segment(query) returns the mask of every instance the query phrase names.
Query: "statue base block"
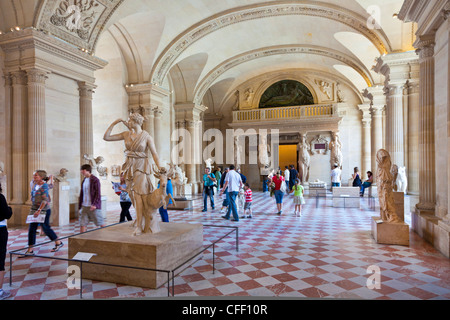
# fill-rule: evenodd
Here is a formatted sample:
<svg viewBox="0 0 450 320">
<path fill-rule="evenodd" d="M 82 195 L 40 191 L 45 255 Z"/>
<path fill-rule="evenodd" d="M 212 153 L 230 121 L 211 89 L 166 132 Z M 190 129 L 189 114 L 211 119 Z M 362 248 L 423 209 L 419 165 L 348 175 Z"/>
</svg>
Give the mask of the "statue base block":
<svg viewBox="0 0 450 320">
<path fill-rule="evenodd" d="M 172 205 L 168 206 L 168 209 L 175 210 L 192 210 L 193 208 L 193 200 L 185 198 L 177 199 L 176 197 L 175 200 L 176 205 L 174 206 Z"/>
<path fill-rule="evenodd" d="M 137 236 L 132 235 L 133 229 L 132 222 L 128 222 L 82 234 L 69 238 L 69 260 L 73 258 L 78 252 L 97 254 L 91 258 L 90 262 L 100 263 L 141 268 L 147 268 L 171 271 L 203 249 L 203 226 L 199 224 L 169 223 L 160 223 L 161 232 L 154 234 L 148 233 Z M 82 270 L 82 278 L 87 279 L 155 289 L 167 282 L 168 277 L 166 272 L 161 272 L 83 263 Z"/>
<path fill-rule="evenodd" d="M 379 223 L 382 219 L 379 217 L 372 217 L 372 225 L 371 223 L 372 230 L 372 234 L 377 243 L 383 244 L 398 245 L 402 245 L 409 246 L 409 225 L 405 223 L 389 223 L 383 222 Z"/>
</svg>

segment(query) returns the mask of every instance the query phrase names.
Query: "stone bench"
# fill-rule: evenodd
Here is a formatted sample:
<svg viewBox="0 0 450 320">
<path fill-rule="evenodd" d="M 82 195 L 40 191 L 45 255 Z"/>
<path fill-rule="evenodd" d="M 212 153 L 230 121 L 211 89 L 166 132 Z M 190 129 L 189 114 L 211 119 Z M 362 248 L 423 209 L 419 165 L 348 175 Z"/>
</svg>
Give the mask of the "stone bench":
<svg viewBox="0 0 450 320">
<path fill-rule="evenodd" d="M 333 207 L 346 207 L 359 208 L 360 206 L 360 188 L 358 187 L 337 187 L 333 188 Z"/>
</svg>

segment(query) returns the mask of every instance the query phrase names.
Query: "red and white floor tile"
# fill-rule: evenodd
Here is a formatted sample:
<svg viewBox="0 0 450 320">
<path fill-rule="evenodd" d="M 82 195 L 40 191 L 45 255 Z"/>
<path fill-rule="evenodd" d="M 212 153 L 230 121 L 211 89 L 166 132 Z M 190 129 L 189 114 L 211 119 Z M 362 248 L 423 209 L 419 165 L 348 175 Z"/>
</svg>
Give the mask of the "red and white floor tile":
<svg viewBox="0 0 450 320">
<path fill-rule="evenodd" d="M 175 277 L 175 296 L 241 296 L 319 298 L 407 300 L 450 299 L 450 260 L 441 254 L 411 230 L 410 237 L 410 246 L 384 245 L 376 243 L 371 235 L 371 217 L 377 213 L 370 209 L 366 199 L 361 199 L 361 209 L 347 208 L 333 208 L 330 200 L 321 200 L 317 209 L 315 198 L 308 198 L 300 218 L 293 215 L 292 196 L 285 196 L 283 214 L 277 215 L 274 199 L 266 193 L 254 192 L 253 219 L 242 219 L 238 222 L 223 220 L 220 211 L 221 200 L 216 197 L 216 209 L 202 213 L 202 199 L 194 200 L 194 209 L 190 211 L 169 210 L 170 222 L 198 222 L 208 225 L 227 225 L 239 227 L 239 251 L 236 250 L 235 235 L 231 234 L 218 243 L 215 249 L 215 273 L 212 269 L 212 250 L 205 251 L 204 256 Z M 11 299 L 23 300 L 80 299 L 80 290 L 68 290 L 67 285 L 67 262 L 58 260 L 35 257 L 20 259 L 13 254 L 12 265 L 12 287 L 9 286 L 9 255 L 7 259 L 4 289 L 12 291 Z M 158 297 L 167 297 L 167 286 L 155 290 L 112 283 L 100 282 L 83 279 L 83 299 Z M 27 228 L 9 230 L 8 251 L 27 247 Z M 378 266 L 381 272 L 381 289 L 370 289 L 366 286 L 368 279 L 373 273 L 368 273 L 369 266 Z M 39 255 L 67 258 L 67 240 L 65 245 L 58 253 L 50 253 L 53 243 L 40 246 L 35 252 Z M 69 226 L 53 228 L 61 238 L 79 233 L 79 224 L 74 220 Z M 108 203 L 107 224 L 118 223 L 120 208 L 117 203 Z M 228 230 L 205 227 L 205 246 Z M 38 242 L 49 241 L 44 236 L 38 236 Z M 410 224 L 410 215 L 406 214 L 406 222 Z"/>
</svg>

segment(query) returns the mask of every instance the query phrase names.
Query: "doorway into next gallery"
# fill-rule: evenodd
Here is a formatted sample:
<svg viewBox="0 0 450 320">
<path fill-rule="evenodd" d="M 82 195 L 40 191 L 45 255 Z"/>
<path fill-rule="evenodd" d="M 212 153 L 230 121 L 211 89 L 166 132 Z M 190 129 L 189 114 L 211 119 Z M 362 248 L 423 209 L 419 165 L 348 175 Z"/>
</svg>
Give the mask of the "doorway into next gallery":
<svg viewBox="0 0 450 320">
<path fill-rule="evenodd" d="M 297 145 L 295 144 L 286 144 L 282 145 L 279 145 L 279 166 L 282 171 L 286 170 L 285 169 L 285 166 L 293 165 L 297 169 L 298 158 Z"/>
</svg>

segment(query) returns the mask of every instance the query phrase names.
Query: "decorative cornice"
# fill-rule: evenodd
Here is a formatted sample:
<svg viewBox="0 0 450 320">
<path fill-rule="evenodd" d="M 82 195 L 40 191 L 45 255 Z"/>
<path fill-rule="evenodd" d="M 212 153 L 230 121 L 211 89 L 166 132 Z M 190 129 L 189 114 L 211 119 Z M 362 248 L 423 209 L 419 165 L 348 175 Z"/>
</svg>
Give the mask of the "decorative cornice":
<svg viewBox="0 0 450 320">
<path fill-rule="evenodd" d="M 286 45 L 284 46 L 279 46 L 267 47 L 247 52 L 229 59 L 212 69 L 199 83 L 194 93 L 194 102 L 201 102 L 204 95 L 217 78 L 219 77 L 228 70 L 240 64 L 256 59 L 274 55 L 287 54 L 312 54 L 324 56 L 340 61 L 356 70 L 364 79 L 368 86 L 372 86 L 374 82 L 372 77 L 366 67 L 354 59 L 341 52 L 327 48 L 316 46 L 294 45 Z"/>
<path fill-rule="evenodd" d="M 386 36 L 382 31 L 372 30 L 367 27 L 367 18 L 344 8 L 322 2 L 314 1 L 303 1 L 299 3 L 288 1 L 281 3 L 277 1 L 250 7 L 243 7 L 208 18 L 190 28 L 181 34 L 167 46 L 158 58 L 152 71 L 152 82 L 161 84 L 173 64 L 176 60 L 186 48 L 205 36 L 224 27 L 234 24 L 250 20 L 276 16 L 295 15 L 300 15 L 320 17 L 336 21 L 346 25 L 354 29 L 368 38 L 375 46 L 379 50 L 380 54 L 386 53 L 391 51 L 390 43 Z"/>
<path fill-rule="evenodd" d="M 47 63 L 53 63 L 54 57 L 56 56 L 77 64 L 89 70 L 93 71 L 104 68 L 107 64 L 107 62 L 99 58 L 86 53 L 79 50 L 75 47 L 69 44 L 51 36 L 45 34 L 32 28 L 28 28 L 23 30 L 2 35 L 0 35 L 0 46 L 6 54 L 26 49 L 39 50 L 45 53 L 49 53 Z M 30 66 L 22 65 L 23 58 L 21 58 L 20 64 L 22 69 L 33 67 L 33 64 L 41 58 L 34 56 L 30 61 Z M 8 65 L 15 62 L 7 59 L 5 63 L 5 68 L 8 69 Z"/>
</svg>

